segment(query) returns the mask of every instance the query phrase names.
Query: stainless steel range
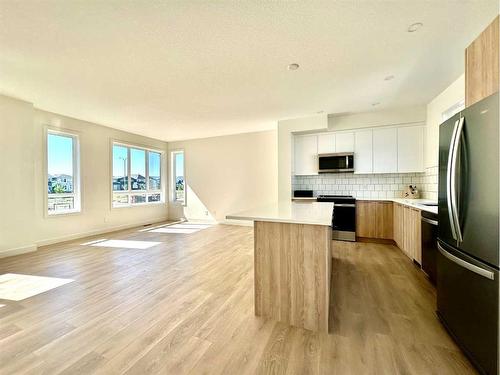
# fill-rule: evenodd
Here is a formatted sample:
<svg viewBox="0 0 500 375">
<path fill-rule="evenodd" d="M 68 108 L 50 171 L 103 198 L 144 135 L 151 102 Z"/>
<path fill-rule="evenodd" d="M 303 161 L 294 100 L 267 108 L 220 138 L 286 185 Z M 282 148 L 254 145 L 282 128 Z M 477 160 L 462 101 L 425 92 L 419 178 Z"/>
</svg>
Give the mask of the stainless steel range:
<svg viewBox="0 0 500 375">
<path fill-rule="evenodd" d="M 356 228 L 356 200 L 353 196 L 330 195 L 318 195 L 317 200 L 319 202 L 334 202 L 334 209 L 332 217 L 332 238 L 337 240 L 352 241 L 356 241 L 356 236 L 355 232 Z"/>
</svg>

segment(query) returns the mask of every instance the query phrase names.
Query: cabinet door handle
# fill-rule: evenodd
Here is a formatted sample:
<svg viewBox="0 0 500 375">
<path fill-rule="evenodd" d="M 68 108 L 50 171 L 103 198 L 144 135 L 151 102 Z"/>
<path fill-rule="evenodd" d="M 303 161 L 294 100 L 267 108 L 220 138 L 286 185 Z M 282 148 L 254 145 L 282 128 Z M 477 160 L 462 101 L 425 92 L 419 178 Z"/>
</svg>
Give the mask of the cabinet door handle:
<svg viewBox="0 0 500 375">
<path fill-rule="evenodd" d="M 421 219 L 422 221 L 430 224 L 436 226 L 438 225 L 438 221 L 430 219 L 423 217 Z"/>
</svg>

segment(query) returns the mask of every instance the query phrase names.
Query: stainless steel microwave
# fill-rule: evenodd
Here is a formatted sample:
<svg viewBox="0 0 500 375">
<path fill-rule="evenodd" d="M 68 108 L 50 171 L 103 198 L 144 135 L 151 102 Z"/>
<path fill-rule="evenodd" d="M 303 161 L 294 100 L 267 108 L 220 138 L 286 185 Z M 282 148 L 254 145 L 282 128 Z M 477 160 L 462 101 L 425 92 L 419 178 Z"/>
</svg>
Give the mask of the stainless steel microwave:
<svg viewBox="0 0 500 375">
<path fill-rule="evenodd" d="M 354 172 L 354 153 L 340 153 L 318 154 L 318 173 L 329 173 L 350 172 Z"/>
</svg>

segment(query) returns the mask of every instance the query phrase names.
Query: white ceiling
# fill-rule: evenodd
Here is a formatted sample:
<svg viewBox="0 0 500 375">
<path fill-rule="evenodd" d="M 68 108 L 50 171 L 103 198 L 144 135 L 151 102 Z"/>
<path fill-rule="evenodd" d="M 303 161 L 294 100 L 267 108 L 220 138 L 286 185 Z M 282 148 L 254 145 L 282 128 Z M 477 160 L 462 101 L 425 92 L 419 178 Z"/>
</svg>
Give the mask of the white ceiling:
<svg viewBox="0 0 500 375">
<path fill-rule="evenodd" d="M 311 115 L 321 110 L 327 113 L 371 111 L 373 102 L 381 102 L 377 109 L 426 104 L 464 71 L 464 49 L 498 12 L 498 0 L 454 1 L 385 1 L 223 2 L 81 1 L 25 1 L 3 0 L 0 5 L 0 92 L 32 102 L 39 108 L 168 141 L 269 129 L 280 119 Z M 413 34 L 405 31 L 413 22 L 422 22 L 425 26 Z M 287 71 L 287 65 L 294 62 L 301 64 L 298 71 Z M 395 80 L 383 81 L 386 75 L 395 75 Z"/>
</svg>

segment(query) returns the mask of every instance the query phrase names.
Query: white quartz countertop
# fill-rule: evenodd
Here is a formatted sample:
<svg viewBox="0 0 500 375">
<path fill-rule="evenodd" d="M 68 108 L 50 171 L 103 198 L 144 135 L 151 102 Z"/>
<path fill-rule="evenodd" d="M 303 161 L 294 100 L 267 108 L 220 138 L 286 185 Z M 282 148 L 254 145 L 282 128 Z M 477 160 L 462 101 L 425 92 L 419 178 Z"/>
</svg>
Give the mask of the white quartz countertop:
<svg viewBox="0 0 500 375">
<path fill-rule="evenodd" d="M 332 220 L 332 216 L 334 204 L 327 202 L 315 202 L 310 200 L 301 202 L 299 201 L 277 202 L 277 203 L 225 216 L 228 220 L 240 220 L 265 221 L 299 224 L 306 224 L 331 226 Z"/>
<path fill-rule="evenodd" d="M 357 200 L 362 201 L 390 201 L 398 203 L 412 207 L 424 211 L 431 212 L 437 214 L 438 212 L 438 206 L 428 206 L 424 205 L 432 203 L 435 204 L 438 202 L 427 199 L 416 199 L 394 198 L 356 198 Z"/>
</svg>

